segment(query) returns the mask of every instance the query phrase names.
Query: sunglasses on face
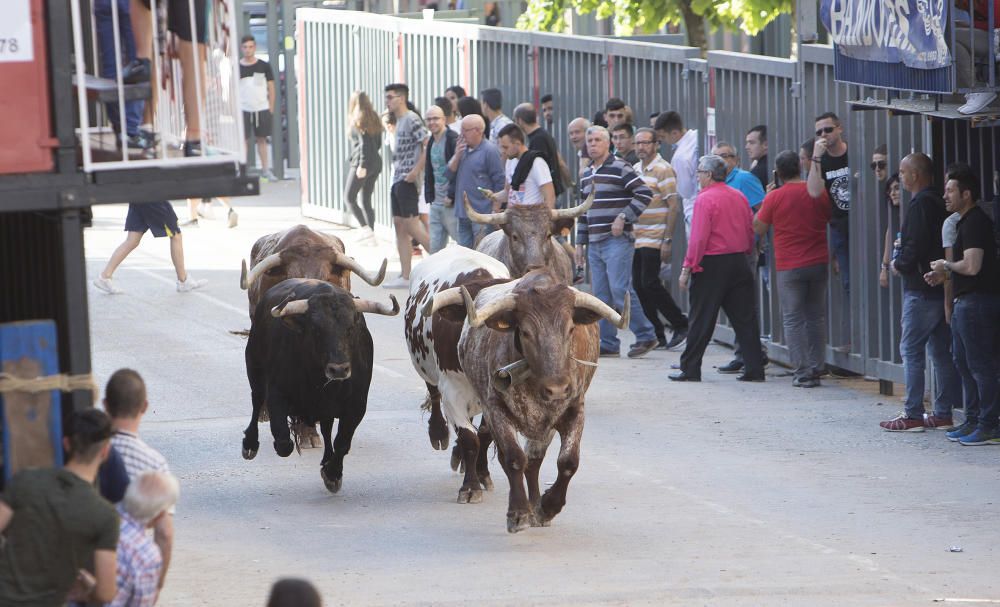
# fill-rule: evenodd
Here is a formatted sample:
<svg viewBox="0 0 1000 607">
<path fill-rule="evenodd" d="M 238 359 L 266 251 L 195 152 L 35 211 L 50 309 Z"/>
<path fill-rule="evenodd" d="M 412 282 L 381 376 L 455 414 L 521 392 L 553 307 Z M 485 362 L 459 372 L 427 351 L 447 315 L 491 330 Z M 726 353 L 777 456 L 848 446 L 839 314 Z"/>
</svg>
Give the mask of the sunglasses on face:
<svg viewBox="0 0 1000 607">
<path fill-rule="evenodd" d="M 815 136 L 821 136 L 824 134 L 829 134 L 834 131 L 836 127 L 829 126 L 815 130 Z"/>
<path fill-rule="evenodd" d="M 886 161 L 875 161 L 870 164 L 870 169 L 874 171 L 877 170 L 885 170 L 887 165 Z"/>
</svg>

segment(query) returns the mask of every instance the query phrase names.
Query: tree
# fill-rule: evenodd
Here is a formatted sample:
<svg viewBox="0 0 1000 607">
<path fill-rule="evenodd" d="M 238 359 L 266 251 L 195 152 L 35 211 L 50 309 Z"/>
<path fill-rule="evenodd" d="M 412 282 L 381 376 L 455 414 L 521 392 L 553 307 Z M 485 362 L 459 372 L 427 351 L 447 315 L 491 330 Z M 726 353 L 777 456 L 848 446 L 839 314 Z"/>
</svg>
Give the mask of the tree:
<svg viewBox="0 0 1000 607">
<path fill-rule="evenodd" d="M 598 18 L 614 17 L 616 28 L 620 31 L 642 31 L 648 33 L 656 32 L 665 26 L 683 23 L 688 33 L 690 45 L 706 49 L 705 26 L 713 28 L 722 27 L 732 30 L 740 30 L 753 36 L 781 14 L 793 12 L 795 0 L 529 0 L 527 9 L 517 22 L 520 29 L 557 32 L 564 31 L 567 25 L 564 16 L 566 10 L 571 9 L 581 14 L 595 12 Z"/>
</svg>

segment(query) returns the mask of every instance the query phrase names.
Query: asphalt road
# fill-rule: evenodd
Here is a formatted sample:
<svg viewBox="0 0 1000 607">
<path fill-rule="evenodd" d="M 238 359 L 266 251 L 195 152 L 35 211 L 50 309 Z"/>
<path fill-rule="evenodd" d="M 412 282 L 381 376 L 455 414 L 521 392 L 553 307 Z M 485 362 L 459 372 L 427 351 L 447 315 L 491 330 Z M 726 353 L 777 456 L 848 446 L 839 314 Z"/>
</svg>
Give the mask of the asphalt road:
<svg viewBox="0 0 1000 607">
<path fill-rule="evenodd" d="M 876 385 L 859 380 L 831 380 L 818 390 L 796 389 L 772 367 L 767 383 L 744 385 L 709 368 L 728 361 L 729 351 L 711 345 L 702 384 L 672 384 L 666 376 L 678 353 L 656 352 L 639 361 L 603 359 L 589 394 L 580 469 L 570 486 L 567 506 L 550 527 L 509 535 L 505 530 L 507 482 L 496 460 L 490 462 L 497 488 L 479 504 L 456 504 L 460 477 L 449 468 L 449 453 L 431 450 L 420 405 L 425 388 L 411 367 L 402 333 L 402 318 L 368 317 L 377 359 L 367 416 L 356 433 L 339 495 L 328 494 L 319 476 L 319 449 L 282 459 L 272 451 L 268 427 L 261 427 L 261 451 L 253 462 L 241 459 L 240 442 L 251 409 L 244 365 L 244 339 L 229 332 L 249 327 L 246 294 L 238 288 L 239 263 L 257 237 L 299 222 L 294 183 L 266 184 L 263 198 L 240 205 L 240 227 L 229 231 L 217 220 L 184 232 L 190 274 L 212 281 L 202 292 L 177 294 L 166 242 L 148 237 L 115 277 L 124 294 L 112 296 L 89 290 L 94 366 L 99 383 L 123 365 L 137 369 L 147 380 L 151 407 L 141 434 L 167 457 L 182 486 L 173 562 L 161 606 L 263 605 L 272 582 L 280 576 L 303 576 L 316 583 L 328 605 L 929 605 L 936 599 L 1000 599 L 1000 447 L 963 447 L 946 441 L 942 433 L 886 434 L 876 424 L 900 409 L 899 398 L 878 396 Z M 86 235 L 89 279 L 95 277 L 122 236 L 125 206 L 96 207 L 95 225 Z M 354 232 L 329 224 L 306 222 L 342 235 L 350 251 L 372 268 L 390 250 L 353 247 Z M 387 298 L 387 291 L 355 282 L 357 292 L 371 298 Z M 555 443 L 542 471 L 543 481 L 555 478 Z"/>
</svg>

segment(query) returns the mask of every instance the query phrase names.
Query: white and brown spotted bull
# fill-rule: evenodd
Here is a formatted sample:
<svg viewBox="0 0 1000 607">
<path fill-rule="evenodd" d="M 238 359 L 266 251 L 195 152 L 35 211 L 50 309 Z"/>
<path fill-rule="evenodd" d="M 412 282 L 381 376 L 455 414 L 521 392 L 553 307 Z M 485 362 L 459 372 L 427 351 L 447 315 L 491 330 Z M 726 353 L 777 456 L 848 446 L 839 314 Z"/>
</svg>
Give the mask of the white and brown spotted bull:
<svg viewBox="0 0 1000 607">
<path fill-rule="evenodd" d="M 458 349 L 458 362 L 482 403 L 483 415 L 497 445 L 499 457 L 510 483 L 507 531 L 513 533 L 531 526 L 545 526 L 564 507 L 568 485 L 578 466 L 580 442 L 584 425 L 584 397 L 596 370 L 599 351 L 599 334 L 596 322 L 603 317 L 620 328 L 628 325 L 628 303 L 621 315 L 595 297 L 566 285 L 547 269 L 531 271 L 521 278 L 480 289 L 477 295 L 462 287 L 439 291 L 431 307 L 436 317 L 451 319 L 466 318 Z M 560 433 L 561 445 L 557 463 L 558 479 L 543 495 L 539 491 L 539 468 L 555 432 Z M 504 387 L 495 377 L 497 370 L 523 359 L 531 373 L 520 383 Z M 527 437 L 524 451 L 518 443 L 517 433 Z"/>
<path fill-rule="evenodd" d="M 372 286 L 378 286 L 385 278 L 387 259 L 383 260 L 380 270 L 376 273 L 368 272 L 355 260 L 347 255 L 343 241 L 335 236 L 317 232 L 301 224 L 280 232 L 269 234 L 258 239 L 252 248 L 249 273 L 245 260 L 242 267 L 240 287 L 248 292 L 250 315 L 252 320 L 258 302 L 268 289 L 288 278 L 307 278 L 321 280 L 349 291 L 352 272 Z"/>
<path fill-rule="evenodd" d="M 373 287 L 384 281 L 388 259 L 384 259 L 377 274 L 367 271 L 355 260 L 347 255 L 343 241 L 335 236 L 318 232 L 300 224 L 282 231 L 260 237 L 252 247 L 250 269 L 248 273 L 246 261 L 242 262 L 240 285 L 248 294 L 250 317 L 253 325 L 257 305 L 267 290 L 288 278 L 316 279 L 350 291 L 351 273 L 356 274 Z M 319 447 L 321 439 L 314 428 L 292 421 L 300 447 Z M 261 422 L 268 421 L 268 409 L 265 402 L 261 408 Z"/>
<path fill-rule="evenodd" d="M 567 209 L 550 209 L 543 204 L 523 205 L 512 205 L 502 212 L 486 214 L 476 213 L 465 194 L 465 207 L 470 221 L 498 226 L 502 229 L 483 237 L 476 249 L 503 262 L 509 269 L 512 276 L 519 277 L 533 269 L 548 267 L 567 284 L 572 284 L 574 272 L 573 255 L 555 236 L 567 221 L 571 227 L 574 219 L 587 212 L 593 203 L 593 194 L 578 206 Z"/>
<path fill-rule="evenodd" d="M 464 466 L 464 480 L 458 496 L 459 503 L 474 503 L 482 501 L 482 487 L 492 488 L 485 457 L 480 457 L 480 444 L 473 418 L 481 412 L 478 397 L 466 378 L 458 359 L 457 347 L 464 322 L 463 318 L 449 319 L 436 314 L 425 316 L 437 293 L 462 285 L 472 293 L 510 277 L 507 267 L 494 258 L 463 247 L 449 247 L 429 257 L 413 269 L 410 279 L 410 294 L 404 309 L 404 330 L 413 365 L 430 392 L 431 416 L 429 423 L 429 435 L 434 448 L 444 450 L 448 445 L 449 425 L 456 427 L 458 435 L 458 455 Z M 458 462 L 452 462 L 457 469 Z"/>
</svg>

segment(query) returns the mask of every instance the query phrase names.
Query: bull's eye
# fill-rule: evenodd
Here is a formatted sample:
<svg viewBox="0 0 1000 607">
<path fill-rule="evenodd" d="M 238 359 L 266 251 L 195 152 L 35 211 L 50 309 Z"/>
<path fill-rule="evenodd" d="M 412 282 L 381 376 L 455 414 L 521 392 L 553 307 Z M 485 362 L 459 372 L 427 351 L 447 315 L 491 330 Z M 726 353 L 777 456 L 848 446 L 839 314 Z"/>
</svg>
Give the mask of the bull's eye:
<svg viewBox="0 0 1000 607">
<path fill-rule="evenodd" d="M 531 339 L 532 335 L 531 331 L 530 331 L 526 329 L 522 329 L 521 332 L 522 336 L 527 339 Z"/>
<path fill-rule="evenodd" d="M 517 241 L 520 239 L 516 233 L 512 233 L 510 237 L 512 241 L 516 242 Z"/>
</svg>

